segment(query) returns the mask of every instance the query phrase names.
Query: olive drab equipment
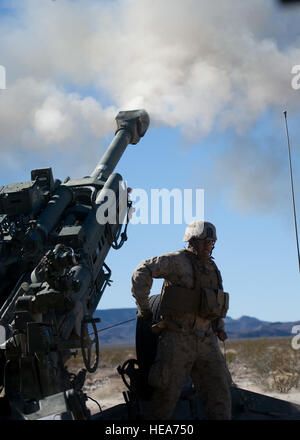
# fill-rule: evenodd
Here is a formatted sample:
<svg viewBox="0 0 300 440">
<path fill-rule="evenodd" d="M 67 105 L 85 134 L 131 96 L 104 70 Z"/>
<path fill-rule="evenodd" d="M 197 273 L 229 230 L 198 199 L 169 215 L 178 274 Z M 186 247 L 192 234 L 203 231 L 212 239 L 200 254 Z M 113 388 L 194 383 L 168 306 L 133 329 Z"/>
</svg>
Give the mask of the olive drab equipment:
<svg viewBox="0 0 300 440">
<path fill-rule="evenodd" d="M 38 419 L 56 413 L 68 413 L 72 419 L 87 419 L 90 415 L 85 403 L 86 397 L 82 390 L 87 372 L 95 372 L 99 357 L 99 346 L 96 322 L 93 315 L 106 287 L 110 282 L 111 271 L 104 261 L 111 248 L 119 249 L 127 239 L 126 231 L 131 209 L 131 202 L 128 198 L 128 192 L 121 175 L 113 172 L 128 144 L 137 144 L 148 128 L 149 116 L 144 110 L 120 111 L 116 117 L 117 129 L 114 138 L 100 161 L 90 176 L 79 179 L 66 179 L 64 183 L 53 179 L 51 168 L 32 170 L 31 181 L 0 187 L 0 325 L 4 330 L 0 344 L 0 389 L 5 396 L 7 411 L 14 419 Z M 115 195 L 114 210 L 114 221 L 101 222 L 98 217 L 99 209 L 105 204 L 109 191 Z M 83 353 L 84 368 L 76 375 L 67 371 L 66 361 L 79 350 Z"/>
<path fill-rule="evenodd" d="M 208 319 L 225 318 L 229 307 L 229 294 L 223 291 L 222 279 L 219 270 L 213 261 L 209 259 L 209 263 L 212 269 L 207 275 L 207 271 L 201 272 L 197 266 L 199 262 L 198 258 L 191 252 L 187 250 L 182 250 L 190 261 L 193 268 L 194 280 L 194 288 L 190 289 L 183 287 L 171 285 L 168 281 L 165 281 L 162 288 L 160 311 L 163 316 L 174 313 L 184 313 L 182 312 L 194 313 L 203 318 Z"/>
</svg>

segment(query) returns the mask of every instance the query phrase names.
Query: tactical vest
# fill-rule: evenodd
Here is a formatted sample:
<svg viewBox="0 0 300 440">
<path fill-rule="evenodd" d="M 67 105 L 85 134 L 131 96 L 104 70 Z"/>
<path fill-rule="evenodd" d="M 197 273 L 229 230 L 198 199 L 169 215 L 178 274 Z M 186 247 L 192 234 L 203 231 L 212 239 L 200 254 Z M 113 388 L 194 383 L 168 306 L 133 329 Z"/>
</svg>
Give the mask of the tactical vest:
<svg viewBox="0 0 300 440">
<path fill-rule="evenodd" d="M 184 254 L 190 261 L 193 269 L 194 285 L 193 289 L 189 289 L 184 287 L 175 286 L 167 280 L 164 281 L 161 294 L 160 312 L 163 316 L 174 313 L 186 313 L 184 312 L 194 313 L 203 318 L 208 319 L 225 318 L 229 305 L 229 295 L 223 289 L 221 274 L 212 259 L 204 262 L 191 252 L 187 250 L 183 250 Z"/>
</svg>

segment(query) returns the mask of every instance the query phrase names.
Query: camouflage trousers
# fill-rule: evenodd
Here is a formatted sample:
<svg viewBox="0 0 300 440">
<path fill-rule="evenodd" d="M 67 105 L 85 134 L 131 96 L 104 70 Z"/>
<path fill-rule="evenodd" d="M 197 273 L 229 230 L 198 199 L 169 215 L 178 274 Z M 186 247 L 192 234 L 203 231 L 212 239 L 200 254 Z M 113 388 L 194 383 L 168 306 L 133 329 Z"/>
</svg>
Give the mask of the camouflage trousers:
<svg viewBox="0 0 300 440">
<path fill-rule="evenodd" d="M 221 352 L 215 334 L 203 339 L 195 335 L 185 335 L 169 331 L 165 331 L 160 337 L 156 359 L 150 370 L 148 382 L 154 389 L 147 416 L 148 420 L 166 420 L 171 418 L 178 399 L 189 375 L 191 377 L 200 399 L 204 406 L 207 419 L 218 420 L 231 418 L 231 396 L 230 391 L 231 377 Z"/>
</svg>

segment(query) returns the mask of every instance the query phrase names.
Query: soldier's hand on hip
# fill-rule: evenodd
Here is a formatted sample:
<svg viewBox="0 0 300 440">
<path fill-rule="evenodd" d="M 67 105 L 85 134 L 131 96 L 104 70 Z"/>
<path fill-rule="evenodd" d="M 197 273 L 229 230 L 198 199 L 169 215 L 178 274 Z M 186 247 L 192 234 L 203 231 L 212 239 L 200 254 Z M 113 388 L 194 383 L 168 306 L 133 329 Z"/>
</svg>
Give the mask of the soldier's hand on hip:
<svg viewBox="0 0 300 440">
<path fill-rule="evenodd" d="M 217 335 L 219 339 L 223 342 L 228 338 L 228 337 L 225 331 L 221 331 L 217 332 Z"/>
</svg>

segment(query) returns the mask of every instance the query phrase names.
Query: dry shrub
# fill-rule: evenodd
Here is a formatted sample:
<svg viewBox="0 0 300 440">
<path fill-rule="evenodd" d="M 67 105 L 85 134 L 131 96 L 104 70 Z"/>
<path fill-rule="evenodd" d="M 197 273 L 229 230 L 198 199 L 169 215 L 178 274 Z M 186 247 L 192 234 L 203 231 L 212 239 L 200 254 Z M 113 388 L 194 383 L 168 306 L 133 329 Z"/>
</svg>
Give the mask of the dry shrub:
<svg viewBox="0 0 300 440">
<path fill-rule="evenodd" d="M 268 379 L 268 388 L 272 390 L 276 390 L 282 393 L 286 393 L 292 389 L 292 388 L 296 388 L 298 387 L 299 379 L 299 373 L 297 372 L 293 372 L 295 373 L 287 372 L 275 371 L 271 373 L 272 377 Z"/>
<path fill-rule="evenodd" d="M 300 372 L 300 350 L 294 350 L 291 346 L 291 338 L 259 338 L 232 340 L 226 341 L 226 361 L 230 371 L 233 371 L 236 365 L 242 365 L 245 371 L 259 383 L 269 390 L 285 393 L 299 386 Z M 100 359 L 98 371 L 102 368 L 112 368 L 116 369 L 118 365 L 122 365 L 127 359 L 136 358 L 135 347 L 131 346 L 106 347 L 100 346 Z M 84 368 L 82 357 L 79 349 L 79 352 L 75 359 L 71 358 L 68 362 L 68 370 L 74 369 L 78 371 L 80 368 Z M 223 344 L 219 345 L 224 354 Z"/>
<path fill-rule="evenodd" d="M 233 364 L 237 359 L 238 352 L 234 349 L 227 349 L 226 347 L 225 351 L 223 347 L 221 347 L 221 351 L 223 354 L 226 360 L 226 362 L 228 365 Z"/>
<path fill-rule="evenodd" d="M 257 338 L 250 339 L 231 341 L 227 344 L 227 352 L 234 349 L 236 352 L 233 362 L 237 360 L 243 363 L 252 373 L 263 386 L 272 391 L 277 391 L 285 393 L 299 386 L 300 370 L 300 353 L 292 348 L 290 338 Z M 230 369 L 230 360 L 227 361 Z"/>
</svg>

